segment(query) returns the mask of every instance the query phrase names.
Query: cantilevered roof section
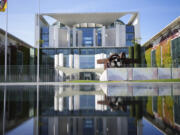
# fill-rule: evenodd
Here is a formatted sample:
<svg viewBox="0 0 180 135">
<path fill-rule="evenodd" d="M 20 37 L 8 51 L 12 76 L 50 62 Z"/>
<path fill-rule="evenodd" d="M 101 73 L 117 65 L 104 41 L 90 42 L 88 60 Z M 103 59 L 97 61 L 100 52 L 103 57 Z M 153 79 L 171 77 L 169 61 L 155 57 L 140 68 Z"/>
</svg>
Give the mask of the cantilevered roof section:
<svg viewBox="0 0 180 135">
<path fill-rule="evenodd" d="M 113 12 L 109 13 L 109 12 L 107 13 L 44 13 L 40 15 L 45 16 L 49 16 L 66 25 L 70 27 L 71 27 L 76 24 L 87 23 L 93 23 L 98 24 L 107 25 L 111 24 L 122 17 L 128 14 L 132 14 L 131 22 L 133 21 L 132 18 L 133 19 L 137 16 L 138 12 Z"/>
<path fill-rule="evenodd" d="M 165 33 L 169 31 L 177 25 L 180 24 L 180 16 L 178 17 L 169 24 L 159 32 L 156 34 L 142 45 L 145 46 L 145 47 L 149 45 L 151 43 L 157 39 Z"/>
</svg>

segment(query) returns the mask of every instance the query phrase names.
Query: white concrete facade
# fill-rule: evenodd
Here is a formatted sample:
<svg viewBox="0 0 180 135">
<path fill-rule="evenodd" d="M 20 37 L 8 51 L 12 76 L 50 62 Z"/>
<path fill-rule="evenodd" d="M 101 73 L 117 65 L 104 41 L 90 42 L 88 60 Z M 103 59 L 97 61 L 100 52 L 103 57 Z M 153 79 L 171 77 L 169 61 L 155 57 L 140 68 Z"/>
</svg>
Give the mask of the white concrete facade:
<svg viewBox="0 0 180 135">
<path fill-rule="evenodd" d="M 74 59 L 73 61 L 74 57 L 71 53 L 69 56 L 69 67 L 72 68 L 74 67 L 73 63 Z"/>
<path fill-rule="evenodd" d="M 140 28 L 140 22 L 139 15 L 138 13 L 135 19 L 132 24 L 134 25 L 135 33 L 135 38 L 138 42 L 140 45 L 141 41 L 141 37 Z"/>
<path fill-rule="evenodd" d="M 59 55 L 55 55 L 54 62 L 54 66 L 57 67 L 59 66 Z"/>
<path fill-rule="evenodd" d="M 79 55 L 78 54 L 74 54 L 74 68 L 78 68 L 76 69 L 80 68 Z"/>
<path fill-rule="evenodd" d="M 135 33 L 135 39 L 139 39 L 141 38 L 140 31 L 140 27 L 139 14 L 136 12 L 124 12 L 120 13 L 109 13 L 103 14 L 105 13 L 83 14 L 41 14 L 40 17 L 40 26 L 37 25 L 37 14 L 36 17 L 35 29 L 36 43 L 40 36 L 39 26 L 40 27 L 48 27 L 49 29 L 49 47 L 52 48 L 59 48 L 64 47 L 62 48 L 76 47 L 80 47 L 84 46 L 83 43 L 83 33 L 80 28 L 94 28 L 93 31 L 93 37 L 92 35 L 93 41 L 92 46 L 95 47 L 97 46 L 97 34 L 96 30 L 101 28 L 101 45 L 99 46 L 106 47 L 115 47 L 113 46 L 120 47 L 125 47 L 126 45 L 126 25 L 130 25 L 134 26 Z M 112 28 L 111 24 L 115 23 L 118 19 L 119 20 L 122 16 L 130 14 L 132 15 L 132 16 L 128 24 L 124 24 L 122 23 L 120 24 L 116 23 Z M 42 16 L 47 15 L 52 17 L 58 21 L 61 23 L 56 23 L 52 25 L 48 24 Z M 73 18 L 78 21 L 73 23 L 72 25 L 73 20 L 71 19 Z M 83 20 L 77 20 L 77 18 L 81 19 Z M 91 20 L 93 22 L 88 22 Z M 72 18 L 68 18 L 68 16 L 70 17 Z M 76 18 L 73 17 L 76 16 Z"/>
<path fill-rule="evenodd" d="M 61 52 L 59 55 L 59 66 L 62 67 L 64 66 L 64 57 L 62 56 L 64 56 Z"/>
<path fill-rule="evenodd" d="M 119 25 L 119 31 L 118 29 L 119 33 L 119 44 L 116 45 L 119 45 L 119 47 L 125 47 L 126 45 L 126 26 L 124 25 Z"/>
</svg>

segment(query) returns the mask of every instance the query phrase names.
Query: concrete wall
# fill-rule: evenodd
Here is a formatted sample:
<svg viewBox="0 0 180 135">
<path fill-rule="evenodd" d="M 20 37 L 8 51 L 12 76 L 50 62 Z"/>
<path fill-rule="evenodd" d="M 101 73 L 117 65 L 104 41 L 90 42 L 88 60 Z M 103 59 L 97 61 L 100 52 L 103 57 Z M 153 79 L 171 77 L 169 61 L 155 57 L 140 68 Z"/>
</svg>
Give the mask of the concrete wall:
<svg viewBox="0 0 180 135">
<path fill-rule="evenodd" d="M 120 25 L 120 47 L 125 47 L 126 45 L 126 26 L 124 25 Z"/>
<path fill-rule="evenodd" d="M 70 41 L 68 41 L 68 39 L 69 35 L 67 34 L 69 34 L 67 29 L 59 29 L 58 38 L 58 42 L 57 46 L 60 47 L 70 47 L 68 46 Z"/>
<path fill-rule="evenodd" d="M 57 48 L 60 47 L 69 47 L 70 40 L 69 38 L 69 34 L 71 34 L 67 31 L 70 31 L 66 29 L 62 29 L 57 26 L 50 26 L 49 29 L 49 47 Z"/>
<path fill-rule="evenodd" d="M 108 28 L 107 30 L 106 28 L 105 35 L 105 46 L 116 46 L 116 29 L 114 28 Z"/>
<path fill-rule="evenodd" d="M 180 68 L 147 68 L 107 68 L 103 73 L 100 78 L 100 81 L 112 81 L 129 80 L 148 80 L 165 79 L 176 79 L 180 78 Z"/>
<path fill-rule="evenodd" d="M 133 23 L 135 30 L 135 39 L 138 39 L 139 44 L 140 42 L 141 35 L 140 30 L 140 20 L 139 13 L 136 17 L 135 21 Z"/>
<path fill-rule="evenodd" d="M 100 86 L 104 93 L 108 96 L 119 96 L 121 97 L 126 96 L 124 97 L 131 96 L 164 96 L 173 96 L 180 95 L 180 90 L 179 92 L 180 86 L 178 83 L 172 83 L 171 85 L 167 84 L 166 83 L 153 85 L 150 83 L 146 84 L 148 83 L 141 84 L 141 86 L 138 85 L 140 84 L 125 83 L 120 85 L 108 84 L 104 84 L 106 83 L 100 85 Z"/>
</svg>

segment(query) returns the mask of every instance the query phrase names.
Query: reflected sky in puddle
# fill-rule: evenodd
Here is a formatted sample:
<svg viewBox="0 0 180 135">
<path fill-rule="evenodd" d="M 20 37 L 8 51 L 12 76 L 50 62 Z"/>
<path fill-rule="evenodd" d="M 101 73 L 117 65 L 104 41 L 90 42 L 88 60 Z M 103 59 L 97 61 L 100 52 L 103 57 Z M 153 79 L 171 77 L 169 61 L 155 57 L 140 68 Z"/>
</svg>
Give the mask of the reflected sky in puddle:
<svg viewBox="0 0 180 135">
<path fill-rule="evenodd" d="M 180 110 L 180 84 L 177 83 L 173 84 L 162 84 L 157 83 L 153 84 L 144 84 L 112 84 L 76 85 L 43 86 L 44 85 L 32 86 L 0 86 L 0 134 L 15 135 L 58 135 L 126 135 L 151 135 L 153 134 L 160 135 L 164 133 L 171 134 L 180 134 L 180 118 L 179 114 Z M 6 109 L 6 113 L 4 113 L 4 106 Z"/>
</svg>

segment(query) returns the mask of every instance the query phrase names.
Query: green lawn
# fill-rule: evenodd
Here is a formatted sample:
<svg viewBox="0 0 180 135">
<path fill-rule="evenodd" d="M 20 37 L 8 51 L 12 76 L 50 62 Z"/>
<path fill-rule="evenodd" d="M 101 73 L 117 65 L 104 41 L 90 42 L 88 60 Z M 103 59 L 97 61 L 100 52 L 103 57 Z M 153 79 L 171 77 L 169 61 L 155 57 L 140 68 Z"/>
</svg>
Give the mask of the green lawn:
<svg viewBox="0 0 180 135">
<path fill-rule="evenodd" d="M 162 79 L 158 80 L 141 80 L 129 81 L 132 82 L 180 82 L 180 79 Z"/>
<path fill-rule="evenodd" d="M 67 83 L 106 83 L 119 82 L 124 82 L 122 81 L 105 81 L 91 80 L 74 80 L 72 81 L 64 81 Z"/>
<path fill-rule="evenodd" d="M 128 81 L 105 81 L 91 80 L 78 80 L 70 81 L 66 81 L 66 83 L 111 83 L 126 82 L 180 82 L 180 79 L 162 79 L 160 80 L 142 80 Z"/>
</svg>

